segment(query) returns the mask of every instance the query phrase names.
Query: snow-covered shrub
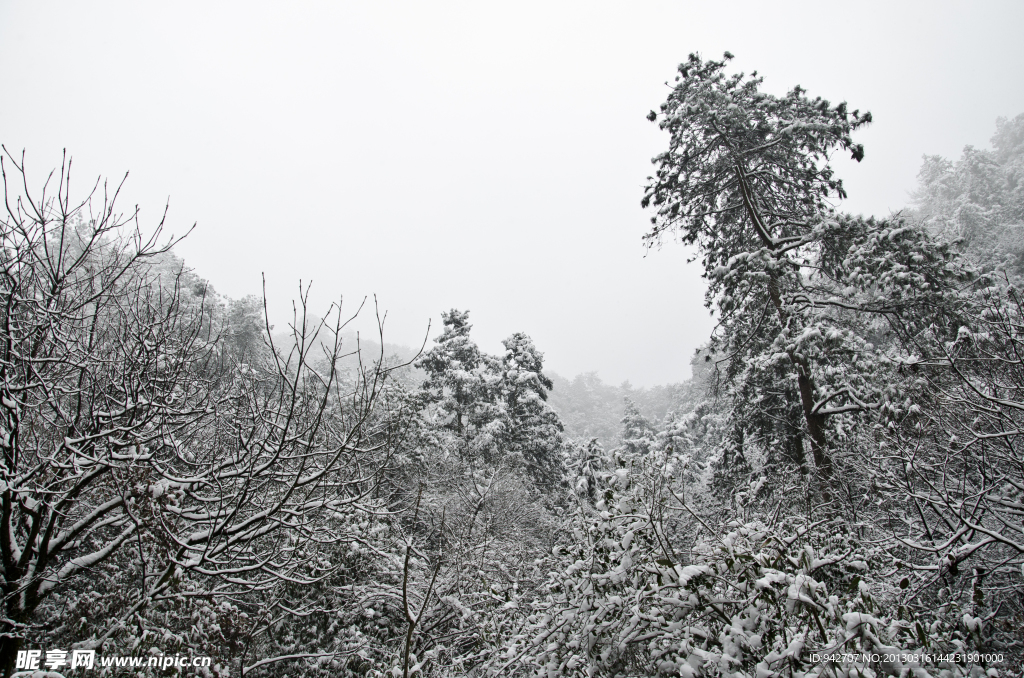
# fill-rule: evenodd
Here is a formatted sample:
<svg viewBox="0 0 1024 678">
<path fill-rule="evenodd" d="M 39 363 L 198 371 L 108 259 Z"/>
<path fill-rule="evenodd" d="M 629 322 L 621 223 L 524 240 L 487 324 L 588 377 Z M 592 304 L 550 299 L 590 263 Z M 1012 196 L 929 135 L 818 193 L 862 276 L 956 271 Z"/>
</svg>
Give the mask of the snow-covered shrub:
<svg viewBox="0 0 1024 678">
<path fill-rule="evenodd" d="M 605 472 L 606 492 L 593 508 L 582 503 L 573 542 L 562 548 L 564 568 L 549 575 L 545 599 L 538 601 L 526 624 L 489 668 L 495 676 L 513 672 L 543 676 L 669 675 L 768 678 L 772 676 L 827 676 L 924 675 L 960 676 L 986 661 L 969 662 L 966 654 L 979 648 L 981 622 L 948 605 L 934 617 L 922 617 L 902 602 L 909 582 L 894 573 L 889 556 L 841 519 L 814 522 L 795 516 L 734 521 L 719 532 L 691 514 L 701 533 L 693 547 L 680 552 L 668 537 L 672 514 L 690 511 L 666 479 L 660 489 L 637 482 L 620 470 Z M 984 668 L 999 667 L 993 655 Z"/>
</svg>

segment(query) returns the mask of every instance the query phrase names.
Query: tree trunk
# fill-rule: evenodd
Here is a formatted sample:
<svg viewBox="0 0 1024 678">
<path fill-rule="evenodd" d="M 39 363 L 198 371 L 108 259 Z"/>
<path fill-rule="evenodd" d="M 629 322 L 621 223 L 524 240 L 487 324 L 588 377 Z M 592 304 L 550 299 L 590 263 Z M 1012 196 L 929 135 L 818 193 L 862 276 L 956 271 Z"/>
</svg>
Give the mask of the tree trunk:
<svg viewBox="0 0 1024 678">
<path fill-rule="evenodd" d="M 18 650 L 21 649 L 22 639 L 17 637 L 11 637 L 9 634 L 15 630 L 7 624 L 3 624 L 3 631 L 4 635 L 0 636 L 0 676 L 7 678 L 12 675 L 15 670 L 16 659 Z"/>
<path fill-rule="evenodd" d="M 791 358 L 798 369 L 798 380 L 802 407 L 811 443 L 812 454 L 819 474 L 824 480 L 832 477 L 831 461 L 828 457 L 825 436 L 825 416 L 813 412 L 814 398 L 814 387 L 807 362 L 790 353 Z M 755 199 L 747 182 L 746 171 L 742 164 L 737 161 L 736 168 L 744 204 L 755 231 L 764 246 L 771 251 L 777 251 L 778 245 L 774 242 L 766 224 L 755 203 Z M 769 274 L 768 289 L 769 297 L 778 314 L 781 326 L 785 329 L 788 320 L 786 310 L 782 302 L 782 297 L 776 273 L 772 270 Z"/>
<path fill-rule="evenodd" d="M 784 453 L 786 458 L 791 462 L 797 465 L 802 476 L 807 476 L 808 470 L 806 456 L 804 445 L 804 438 L 802 429 L 797 421 L 794 433 L 786 437 Z"/>
<path fill-rule="evenodd" d="M 819 474 L 824 479 L 830 479 L 832 475 L 832 466 L 827 451 L 827 444 L 825 436 L 825 419 L 823 415 L 814 413 L 813 382 L 805 373 L 801 365 L 801 371 L 798 377 L 798 382 L 805 419 L 810 439 L 813 458 Z"/>
</svg>

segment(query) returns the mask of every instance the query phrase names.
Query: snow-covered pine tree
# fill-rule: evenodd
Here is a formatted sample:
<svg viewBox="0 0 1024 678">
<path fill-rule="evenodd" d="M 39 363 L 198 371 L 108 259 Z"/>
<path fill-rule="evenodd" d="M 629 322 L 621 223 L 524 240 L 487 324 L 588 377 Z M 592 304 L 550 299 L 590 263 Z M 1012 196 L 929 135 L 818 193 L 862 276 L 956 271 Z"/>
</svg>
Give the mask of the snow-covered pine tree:
<svg viewBox="0 0 1024 678">
<path fill-rule="evenodd" d="M 428 373 L 422 391 L 428 404 L 436 405 L 439 418 L 445 428 L 461 435 L 474 425 L 479 426 L 494 418 L 494 414 L 489 406 L 494 398 L 488 386 L 493 386 L 493 377 L 489 380 L 486 373 L 493 370 L 493 360 L 483 354 L 469 336 L 472 326 L 469 322 L 469 312 L 453 309 L 447 313 L 442 313 L 444 329 L 433 348 L 417 362 L 415 366 Z"/>
<path fill-rule="evenodd" d="M 544 485 L 550 485 L 559 481 L 563 472 L 562 445 L 562 423 L 546 401 L 553 382 L 543 373 L 543 355 L 535 346 L 529 336 L 523 333 L 516 333 L 503 341 L 505 352 L 501 361 L 504 430 L 502 436 L 502 442 L 507 454 L 520 458 L 536 481 Z"/>
<path fill-rule="evenodd" d="M 736 430 L 731 439 L 780 453 L 777 457 L 803 467 L 805 447 L 822 478 L 833 477 L 833 455 L 859 413 L 896 407 L 896 370 L 913 352 L 917 337 L 936 315 L 956 315 L 958 287 L 968 278 L 949 249 L 931 242 L 925 233 L 896 219 L 880 222 L 839 216 L 831 204 L 846 194 L 828 161 L 836 150 L 848 151 L 858 161 L 865 152 L 850 136 L 872 120 L 870 115 L 808 95 L 798 86 L 781 98 L 760 91 L 761 77 L 725 74 L 729 53 L 723 61 L 703 60 L 695 54 L 680 66 L 675 86 L 659 113 L 648 116 L 670 133 L 669 150 L 653 159 L 657 167 L 641 204 L 657 210 L 645 242 L 654 246 L 669 232 L 698 247 L 708 285 L 706 304 L 717 308 L 720 320 L 709 347 L 710 358 L 724 370 Z"/>
<path fill-rule="evenodd" d="M 779 357 L 760 367 L 771 368 L 781 360 L 796 380 L 810 444 L 818 469 L 827 474 L 830 466 L 825 413 L 816 405 L 822 395 L 820 379 L 801 345 L 806 324 L 790 298 L 800 289 L 801 262 L 814 242 L 813 231 L 830 208 L 828 200 L 846 196 L 827 159 L 835 148 L 847 149 L 857 161 L 863 157 L 863 147 L 853 142 L 850 134 L 871 121 L 871 114 L 849 111 L 845 102 L 834 107 L 820 98 L 811 100 L 799 86 L 782 98 L 760 92 L 762 77 L 724 74 L 726 62 L 733 57 L 727 52 L 724 61 L 704 60 L 694 53 L 680 66 L 675 86 L 658 117 L 653 111 L 649 118 L 671 133 L 669 150 L 653 159 L 658 168 L 646 190 L 642 205 L 658 209 L 646 242 L 654 243 L 666 232 L 678 232 L 684 242 L 699 246 L 709 284 L 707 303 L 717 302 L 721 317 L 717 349 L 738 358 L 771 352 Z M 744 360 L 732 362 L 734 375 L 747 367 Z M 851 404 L 858 402 L 853 394 L 845 399 Z"/>
</svg>

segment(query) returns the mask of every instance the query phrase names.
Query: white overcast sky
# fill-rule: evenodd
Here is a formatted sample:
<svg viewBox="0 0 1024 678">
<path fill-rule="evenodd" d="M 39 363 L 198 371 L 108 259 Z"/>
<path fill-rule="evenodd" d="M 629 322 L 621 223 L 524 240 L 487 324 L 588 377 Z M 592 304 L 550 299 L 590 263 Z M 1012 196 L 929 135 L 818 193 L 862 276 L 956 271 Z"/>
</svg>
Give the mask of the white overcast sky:
<svg viewBox="0 0 1024 678">
<path fill-rule="evenodd" d="M 1018 2 L 529 2 L 100 2 L 0 1 L 0 141 L 13 151 L 24 149 L 37 184 L 68 148 L 82 191 L 98 174 L 117 178 L 130 171 L 124 206 L 140 205 L 144 225 L 156 223 L 169 196 L 171 231 L 198 228 L 177 250 L 196 271 L 229 297 L 258 293 L 265 271 L 271 307 L 281 319 L 301 280 L 314 282 L 313 304 L 320 310 L 342 294 L 348 304 L 375 293 L 388 313 L 387 339 L 417 345 L 432 318 L 436 335 L 441 310 L 468 308 L 482 349 L 497 353 L 502 337 L 525 330 L 545 354 L 548 368 L 565 376 L 596 369 L 605 381 L 650 385 L 687 378 L 690 356 L 711 332 L 698 266 L 673 242 L 646 256 L 640 241 L 650 217 L 639 208 L 643 184 L 666 138 L 644 116 L 663 101 L 677 64 L 694 50 L 712 58 L 732 50 L 735 69 L 765 74 L 767 89 L 778 94 L 799 83 L 811 93 L 872 111 L 876 123 L 859 138 L 867 146 L 864 163 L 840 162 L 852 212 L 883 215 L 906 206 L 923 153 L 957 157 L 965 144 L 987 147 L 997 117 L 1024 113 L 1024 3 Z"/>
</svg>

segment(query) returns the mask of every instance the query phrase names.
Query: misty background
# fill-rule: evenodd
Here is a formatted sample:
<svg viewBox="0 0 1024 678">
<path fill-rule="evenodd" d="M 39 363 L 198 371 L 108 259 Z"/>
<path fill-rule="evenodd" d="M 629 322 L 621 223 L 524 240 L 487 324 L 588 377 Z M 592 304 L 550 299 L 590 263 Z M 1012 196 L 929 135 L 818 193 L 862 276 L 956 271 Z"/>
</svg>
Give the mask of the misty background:
<svg viewBox="0 0 1024 678">
<path fill-rule="evenodd" d="M 767 91 L 779 95 L 798 83 L 814 95 L 872 111 L 875 123 L 857 137 L 867 148 L 863 163 L 834 158 L 850 196 L 844 211 L 885 216 L 906 206 L 924 153 L 956 158 L 965 144 L 987 148 L 996 117 L 1024 112 L 1022 73 L 1024 6 L 1019 3 L 771 3 L 565 2 L 467 3 L 262 3 L 0 2 L 0 140 L 14 154 L 24 149 L 33 186 L 61 162 L 62 148 L 74 157 L 74 185 L 83 195 L 100 174 L 115 183 L 129 170 L 121 204 L 139 204 L 143 227 L 155 226 L 170 198 L 169 231 L 178 234 L 199 226 L 175 251 L 201 276 L 230 298 L 260 293 L 263 272 L 273 320 L 285 323 L 300 280 L 313 282 L 312 308 L 325 308 L 341 294 L 352 309 L 373 293 L 387 314 L 386 340 L 418 348 L 432 321 L 431 337 L 440 332 L 440 311 L 469 308 L 480 349 L 496 354 L 504 337 L 526 331 L 545 355 L 546 370 L 567 377 L 595 370 L 605 382 L 649 386 L 681 381 L 690 375 L 690 359 L 712 330 L 698 265 L 686 266 L 687 249 L 672 243 L 646 254 L 640 239 L 650 219 L 639 204 L 651 160 L 667 139 L 645 116 L 663 101 L 676 66 L 692 50 L 711 58 L 734 52 L 733 70 L 761 71 Z"/>
</svg>

